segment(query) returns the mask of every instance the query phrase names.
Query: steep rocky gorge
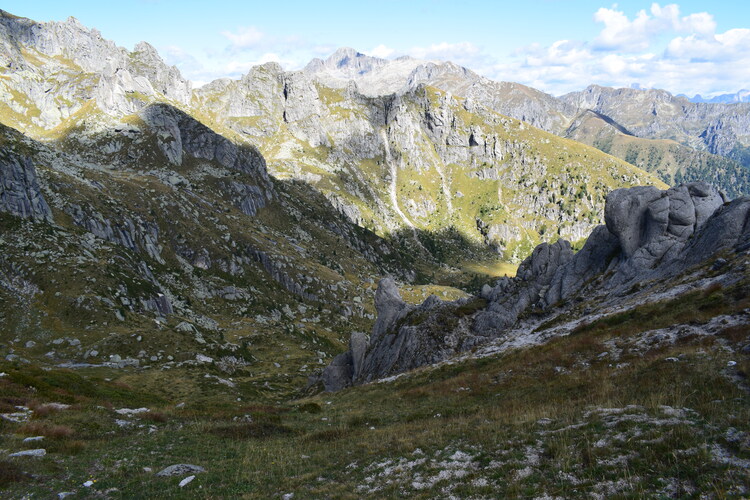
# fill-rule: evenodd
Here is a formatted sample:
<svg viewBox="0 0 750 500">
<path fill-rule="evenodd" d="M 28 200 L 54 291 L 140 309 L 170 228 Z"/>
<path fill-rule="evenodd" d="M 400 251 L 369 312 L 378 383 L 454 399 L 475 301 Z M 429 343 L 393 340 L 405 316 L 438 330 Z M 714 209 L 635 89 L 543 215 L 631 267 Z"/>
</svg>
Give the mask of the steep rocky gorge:
<svg viewBox="0 0 750 500">
<path fill-rule="evenodd" d="M 705 183 L 691 183 L 662 191 L 650 186 L 616 190 L 608 195 L 605 212 L 606 225 L 597 227 L 579 252 L 574 254 L 568 242 L 561 239 L 551 245 L 543 243 L 521 264 L 516 277 L 500 279 L 494 287 L 485 286 L 480 296 L 447 303 L 433 296 L 418 306 L 407 305 L 401 298 L 393 278 L 381 280 L 375 299 L 378 317 L 369 339 L 361 332 L 352 333 L 349 351 L 338 356 L 311 384 L 320 383 L 325 390 L 332 391 L 394 375 L 445 359 L 491 341 L 502 343 L 511 337 L 518 346 L 568 334 L 571 328 L 559 330 L 544 325 L 555 324 L 555 318 L 566 317 L 567 323 L 595 319 L 597 313 L 606 309 L 609 316 L 639 304 L 665 299 L 664 283 L 676 297 L 709 282 L 726 286 L 745 280 L 746 264 L 741 258 L 736 268 L 727 264 L 732 255 L 747 256 L 750 245 L 750 196 L 727 201 L 722 193 Z"/>
</svg>

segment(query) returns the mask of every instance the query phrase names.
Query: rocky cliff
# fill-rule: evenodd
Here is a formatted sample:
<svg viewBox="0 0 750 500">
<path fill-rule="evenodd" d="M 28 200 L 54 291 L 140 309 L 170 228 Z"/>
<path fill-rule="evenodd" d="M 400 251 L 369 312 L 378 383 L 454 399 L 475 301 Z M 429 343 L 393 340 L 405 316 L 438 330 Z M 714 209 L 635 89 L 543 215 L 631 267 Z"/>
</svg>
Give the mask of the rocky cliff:
<svg viewBox="0 0 750 500">
<path fill-rule="evenodd" d="M 31 132 L 47 131 L 61 125 L 71 116 L 88 111 L 87 105 L 92 102 L 104 113 L 119 116 L 136 112 L 153 99 L 165 99 L 178 104 L 188 104 L 191 94 L 191 84 L 181 76 L 177 69 L 166 65 L 151 45 L 141 41 L 132 53 L 103 38 L 97 30 L 85 27 L 73 17 L 61 22 L 38 23 L 0 10 L 0 66 L 3 77 L 0 82 L 0 92 L 4 103 L 0 109 L 6 124 Z"/>
<path fill-rule="evenodd" d="M 341 218 L 324 197 L 304 185 L 276 181 L 268 175 L 262 155 L 250 144 L 231 141 L 169 104 L 156 103 L 118 121 L 90 121 L 89 126 L 75 128 L 57 140 L 42 144 L 6 126 L 0 126 L 0 294 L 3 328 L 0 339 L 11 359 L 35 360 L 44 355 L 46 364 L 107 363 L 114 357 L 113 367 L 152 363 L 167 367 L 222 352 L 244 367 L 252 360 L 268 366 L 263 382 L 288 379 L 262 352 L 275 342 L 291 342 L 302 365 L 321 364 L 338 340 L 342 323 L 368 326 L 372 315 L 362 302 L 371 277 L 388 268 L 406 280 L 414 271 L 400 249 Z M 276 339 L 257 348 L 238 351 L 241 342 L 247 343 L 250 333 L 257 339 L 269 335 Z M 76 339 L 73 344 L 50 343 L 58 337 Z"/>
<path fill-rule="evenodd" d="M 423 248 L 433 244 L 425 234 L 455 232 L 473 245 L 492 248 L 510 260 L 517 260 L 535 244 L 556 236 L 548 230 L 555 226 L 564 237 L 579 241 L 598 221 L 606 192 L 612 188 L 659 182 L 642 172 L 590 149 L 560 139 L 502 115 L 474 101 L 421 85 L 397 95 L 367 97 L 353 84 L 343 88 L 329 87 L 309 71 L 285 74 L 277 65 L 270 64 L 254 69 L 238 82 L 219 82 L 196 90 L 193 106 L 210 111 L 211 118 L 258 143 L 275 177 L 300 179 L 315 186 L 348 218 L 385 236 L 391 234 L 417 235 Z M 446 238 L 436 240 L 441 247 Z"/>
<path fill-rule="evenodd" d="M 436 63 L 406 58 L 390 61 L 368 57 L 348 49 L 339 51 L 328 59 L 309 66 L 305 71 L 327 86 L 344 87 L 347 82 L 354 82 L 361 91 L 373 96 L 391 93 L 406 93 L 422 84 L 430 85 L 547 131 L 592 145 L 657 175 L 667 183 L 709 178 L 723 189 L 736 195 L 748 194 L 750 187 L 747 171 L 750 161 L 748 146 L 750 109 L 748 103 L 697 103 L 661 90 L 614 89 L 593 85 L 584 90 L 557 98 L 521 84 L 493 81 L 450 63 Z M 612 137 L 603 138 L 598 130 L 590 131 L 580 128 L 580 122 L 593 112 L 632 138 L 628 148 L 611 148 Z M 681 151 L 678 163 L 681 171 L 675 180 L 675 165 L 665 165 L 663 158 L 679 145 L 686 147 L 689 151 Z M 634 144 L 632 139 L 669 140 L 673 144 L 646 143 Z M 688 157 L 702 151 L 705 156 L 699 161 Z M 726 175 L 712 176 L 714 170 L 724 171 Z"/>
<path fill-rule="evenodd" d="M 569 321 L 592 314 L 591 309 L 627 310 L 634 301 L 641 303 L 663 299 L 663 284 L 679 281 L 681 290 L 673 289 L 672 294 L 684 293 L 708 275 L 728 273 L 716 281 L 725 284 L 741 279 L 744 269 L 730 270 L 726 257 L 750 250 L 750 197 L 743 197 L 730 202 L 716 189 L 704 183 L 691 183 L 663 191 L 649 186 L 616 190 L 608 195 L 605 212 L 606 225 L 595 229 L 581 250 L 574 254 L 566 241 L 540 244 L 520 266 L 516 277 L 502 279 L 493 287 L 485 287 L 479 297 L 447 303 L 432 297 L 419 306 L 407 306 L 401 299 L 394 281 L 388 277 L 381 281 L 376 296 L 378 319 L 368 342 L 363 341 L 361 333 L 354 334 L 350 351 L 338 356 L 322 373 L 320 380 L 326 390 L 337 390 L 352 384 L 359 384 L 438 362 L 492 340 L 501 342 L 511 336 L 516 343 L 569 332 L 548 332 L 540 323 L 549 324 L 564 316 Z"/>
</svg>

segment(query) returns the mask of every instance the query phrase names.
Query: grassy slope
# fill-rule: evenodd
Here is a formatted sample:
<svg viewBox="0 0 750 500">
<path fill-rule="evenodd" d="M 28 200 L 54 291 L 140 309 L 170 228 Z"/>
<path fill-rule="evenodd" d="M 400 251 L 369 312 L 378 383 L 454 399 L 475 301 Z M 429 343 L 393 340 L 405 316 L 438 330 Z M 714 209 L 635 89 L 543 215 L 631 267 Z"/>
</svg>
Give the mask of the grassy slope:
<svg viewBox="0 0 750 500">
<path fill-rule="evenodd" d="M 9 450 L 38 447 L 40 443 L 21 443 L 25 435 L 46 435 L 47 457 L 10 459 L 0 462 L 0 476 L 10 497 L 33 493 L 45 496 L 61 491 L 76 491 L 86 496 L 97 491 L 130 498 L 213 497 L 267 498 L 293 492 L 299 498 L 468 497 L 529 497 L 540 496 L 630 498 L 647 496 L 724 498 L 745 496 L 750 488 L 750 398 L 746 381 L 750 360 L 738 351 L 750 340 L 746 326 L 726 326 L 715 336 L 686 336 L 672 343 L 645 333 L 665 325 L 701 323 L 720 314 L 736 314 L 749 306 L 747 280 L 726 289 L 716 286 L 583 325 L 572 334 L 535 347 L 420 370 L 394 380 L 282 403 L 244 396 L 240 401 L 208 379 L 188 384 L 179 373 L 169 373 L 168 387 L 158 372 L 126 374 L 97 370 L 74 372 L 1 363 L 4 412 L 17 405 L 36 409 L 28 424 L 2 423 L 2 447 Z M 177 484 L 181 478 L 156 478 L 153 473 L 172 463 L 192 463 L 209 469 L 182 490 Z M 113 409 L 142 406 L 151 410 L 139 416 L 123 417 Z M 43 405 L 50 400 L 74 405 L 69 410 L 51 411 Z M 88 479 L 95 481 L 92 491 L 80 486 Z M 740 266 L 745 256 L 729 263 Z M 123 428 L 115 419 L 131 422 Z"/>
</svg>

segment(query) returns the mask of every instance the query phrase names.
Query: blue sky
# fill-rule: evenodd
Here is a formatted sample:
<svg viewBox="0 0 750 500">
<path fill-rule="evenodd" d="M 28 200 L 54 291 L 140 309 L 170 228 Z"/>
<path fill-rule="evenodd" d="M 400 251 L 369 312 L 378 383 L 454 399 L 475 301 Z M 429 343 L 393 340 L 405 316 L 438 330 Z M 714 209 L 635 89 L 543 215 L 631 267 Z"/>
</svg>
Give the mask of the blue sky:
<svg viewBox="0 0 750 500">
<path fill-rule="evenodd" d="M 452 60 L 491 78 L 520 82 L 557 95 L 595 83 L 603 85 L 657 87 L 677 93 L 712 95 L 750 87 L 750 1 L 681 1 L 675 4 L 638 1 L 544 0 L 462 0 L 296 1 L 244 1 L 138 0 L 126 2 L 79 1 L 5 0 L 2 9 L 40 21 L 64 20 L 71 15 L 128 49 L 143 39 L 156 47 L 167 62 L 177 65 L 185 76 L 199 84 L 223 76 L 239 77 L 255 64 L 271 60 L 280 62 L 287 69 L 299 69 L 313 57 L 325 57 L 339 47 L 349 46 L 366 53 L 390 58 L 405 55 L 434 60 Z"/>
</svg>

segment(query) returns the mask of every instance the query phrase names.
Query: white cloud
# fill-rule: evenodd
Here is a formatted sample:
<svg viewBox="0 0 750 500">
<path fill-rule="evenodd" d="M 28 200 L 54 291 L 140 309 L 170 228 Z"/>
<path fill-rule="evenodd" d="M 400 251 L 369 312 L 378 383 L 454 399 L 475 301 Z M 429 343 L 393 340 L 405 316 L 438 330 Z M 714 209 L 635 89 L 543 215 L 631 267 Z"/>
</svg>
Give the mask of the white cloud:
<svg viewBox="0 0 750 500">
<path fill-rule="evenodd" d="M 263 33 L 253 26 L 239 28 L 236 33 L 229 31 L 222 31 L 221 34 L 230 40 L 233 47 L 239 49 L 252 47 L 257 45 L 264 37 Z"/>
<path fill-rule="evenodd" d="M 593 58 L 590 50 L 581 42 L 566 40 L 555 41 L 550 47 L 545 47 L 535 44 L 517 51 L 517 54 L 525 57 L 525 65 L 532 67 L 553 66 L 569 66 L 579 64 Z"/>
<path fill-rule="evenodd" d="M 745 58 L 750 52 L 750 29 L 732 29 L 722 34 L 706 37 L 691 35 L 687 37 L 677 37 L 670 41 L 665 54 L 669 57 L 679 59 L 686 59 L 696 61 L 730 61 Z"/>
<path fill-rule="evenodd" d="M 594 20 L 605 25 L 593 40 L 559 40 L 547 46 L 536 44 L 521 48 L 513 54 L 512 58 L 485 71 L 484 75 L 495 79 L 517 81 L 556 95 L 580 89 L 592 83 L 609 86 L 624 87 L 637 83 L 644 87 L 663 88 L 673 92 L 691 95 L 696 93 L 711 94 L 735 91 L 746 86 L 750 76 L 750 29 L 734 29 L 716 34 L 716 23 L 713 16 L 706 12 L 682 14 L 678 5 L 672 4 L 662 6 L 655 2 L 648 10 L 641 10 L 630 18 L 616 6 L 598 9 L 594 15 Z"/>
<path fill-rule="evenodd" d="M 592 83 L 609 86 L 630 86 L 636 82 L 644 87 L 664 88 L 675 93 L 708 94 L 731 92 L 747 86 L 750 81 L 750 29 L 734 29 L 718 33 L 714 16 L 707 12 L 681 12 L 679 5 L 653 3 L 646 9 L 633 13 L 627 13 L 617 5 L 596 10 L 592 19 L 602 27 L 598 34 L 587 40 L 562 39 L 548 45 L 534 44 L 522 47 L 507 55 L 489 51 L 469 41 L 453 42 L 443 41 L 405 49 L 382 43 L 366 52 L 376 57 L 389 58 L 405 54 L 421 59 L 454 62 L 493 79 L 519 82 L 556 95 L 581 89 Z M 174 64 L 191 80 L 204 82 L 220 77 L 240 77 L 253 66 L 270 61 L 278 62 L 287 71 L 301 68 L 314 57 L 327 57 L 338 47 L 327 40 L 309 40 L 265 34 L 257 27 L 250 26 L 221 33 L 227 38 L 227 46 L 222 50 L 207 52 L 197 59 L 176 47 L 168 47 L 164 52 L 167 62 Z"/>
<path fill-rule="evenodd" d="M 451 60 L 457 62 L 477 55 L 481 51 L 478 47 L 469 42 L 450 43 L 446 42 L 435 44 L 426 47 L 414 47 L 410 49 L 409 54 L 414 57 L 420 59 L 424 59 Z"/>
<path fill-rule="evenodd" d="M 625 47 L 637 49 L 642 49 L 648 47 L 647 33 L 649 18 L 645 11 L 641 10 L 633 21 L 629 20 L 623 12 L 613 9 L 601 8 L 594 14 L 594 20 L 600 23 L 604 23 L 605 27 L 601 32 L 595 41 L 595 47 L 600 49 L 609 50 L 621 49 Z"/>
<path fill-rule="evenodd" d="M 395 50 L 383 44 L 381 44 L 370 50 L 372 51 L 365 52 L 369 55 L 380 58 L 387 58 L 394 54 Z"/>
<path fill-rule="evenodd" d="M 640 10 L 632 20 L 615 6 L 611 8 L 600 8 L 594 15 L 594 20 L 605 25 L 593 43 L 593 47 L 598 50 L 627 51 L 641 51 L 649 48 L 654 38 L 665 33 L 679 33 L 696 34 L 702 36 L 709 36 L 714 33 L 716 26 L 713 16 L 705 12 L 692 14 L 681 18 L 678 4 L 670 4 L 662 7 L 657 3 L 653 3 L 648 13 L 644 10 Z"/>
</svg>

